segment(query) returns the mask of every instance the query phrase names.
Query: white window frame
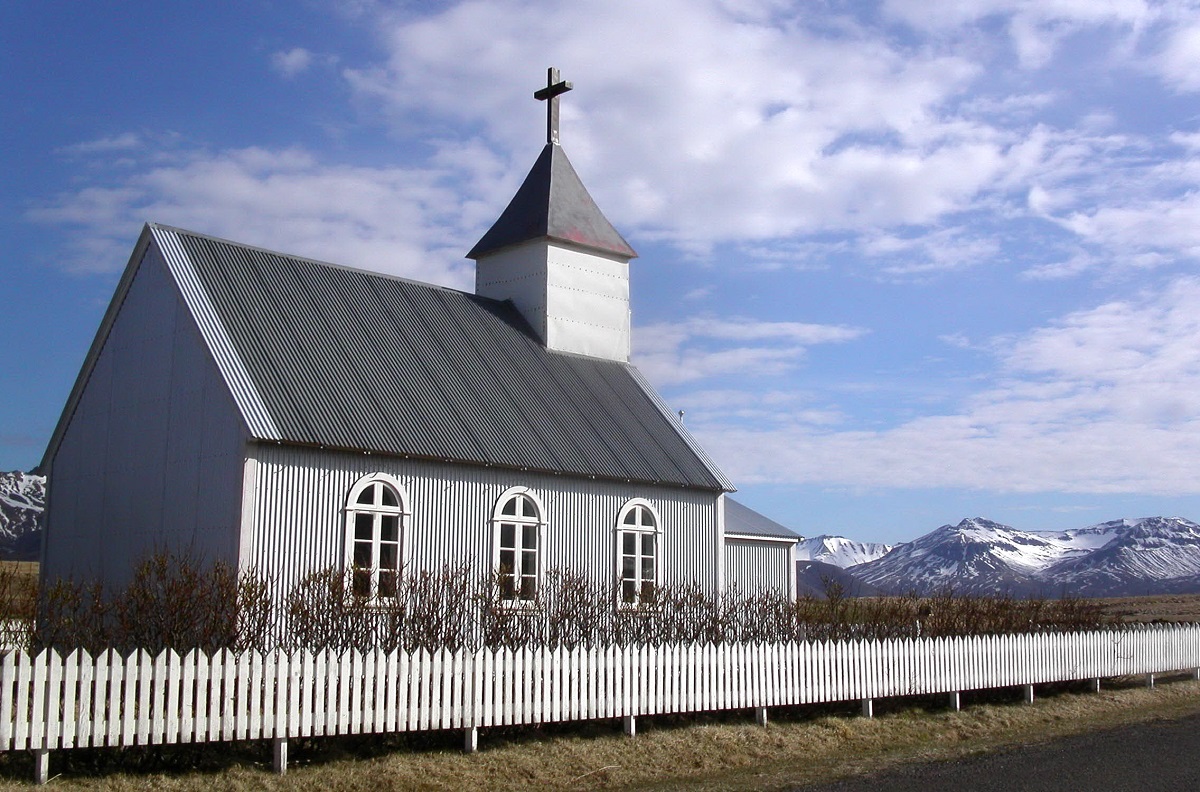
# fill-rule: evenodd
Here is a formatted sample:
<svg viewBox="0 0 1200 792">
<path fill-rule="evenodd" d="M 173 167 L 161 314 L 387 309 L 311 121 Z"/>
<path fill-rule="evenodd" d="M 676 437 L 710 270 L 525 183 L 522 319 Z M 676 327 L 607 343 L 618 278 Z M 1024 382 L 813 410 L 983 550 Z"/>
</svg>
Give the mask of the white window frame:
<svg viewBox="0 0 1200 792">
<path fill-rule="evenodd" d="M 407 545 L 408 523 L 411 515 L 407 492 L 397 479 L 384 473 L 374 473 L 360 479 L 350 488 L 345 507 L 345 532 L 344 565 L 355 593 L 380 602 L 394 597 L 400 586 L 400 576 L 407 560 Z M 365 543 L 369 548 L 369 566 L 360 566 L 356 561 L 356 553 Z M 370 517 L 370 537 L 365 539 L 359 536 L 360 516 Z M 389 517 L 395 517 L 395 541 L 389 540 L 383 531 Z M 379 563 L 388 548 L 394 548 L 395 564 L 386 566 Z M 382 492 L 389 490 L 396 496 L 396 505 L 384 504 Z M 372 504 L 359 503 L 359 499 L 367 489 L 373 489 Z M 360 589 L 360 583 L 365 580 L 366 593 Z"/>
<path fill-rule="evenodd" d="M 614 533 L 614 567 L 617 603 L 620 608 L 635 608 L 652 607 L 652 602 L 645 602 L 645 584 L 651 584 L 651 592 L 656 594 L 661 587 L 663 578 L 662 521 L 658 509 L 646 499 L 636 498 L 625 503 L 618 513 Z M 626 592 L 626 581 L 630 579 L 626 574 L 627 562 L 632 562 L 633 572 L 632 580 L 633 592 L 632 597 Z M 653 538 L 653 546 L 649 555 L 645 551 L 644 541 L 647 536 Z M 645 576 L 644 563 L 649 558 L 653 566 L 652 575 Z M 626 520 L 630 514 L 636 515 L 635 522 L 627 525 Z M 653 525 L 647 525 L 644 518 L 648 515 Z M 633 542 L 633 553 L 629 552 L 628 542 Z"/>
<path fill-rule="evenodd" d="M 491 520 L 492 542 L 492 562 L 497 581 L 501 588 L 498 600 L 505 605 L 518 608 L 532 606 L 540 597 L 543 581 L 545 550 L 545 508 L 540 498 L 529 487 L 517 486 L 506 490 L 496 499 Z M 523 557 L 532 551 L 534 558 L 534 569 L 532 573 L 519 569 L 517 564 L 507 573 L 503 568 L 502 557 L 507 551 Z M 535 515 L 515 515 L 502 513 L 509 502 L 518 497 L 526 498 L 536 511 Z M 505 526 L 513 526 L 513 544 L 506 548 L 503 543 Z M 532 596 L 523 596 L 525 580 L 532 580 Z M 527 529 L 533 529 L 532 536 L 536 543 L 531 550 L 525 544 L 530 535 Z M 506 596 L 505 583 L 506 574 L 511 587 L 512 596 Z"/>
</svg>

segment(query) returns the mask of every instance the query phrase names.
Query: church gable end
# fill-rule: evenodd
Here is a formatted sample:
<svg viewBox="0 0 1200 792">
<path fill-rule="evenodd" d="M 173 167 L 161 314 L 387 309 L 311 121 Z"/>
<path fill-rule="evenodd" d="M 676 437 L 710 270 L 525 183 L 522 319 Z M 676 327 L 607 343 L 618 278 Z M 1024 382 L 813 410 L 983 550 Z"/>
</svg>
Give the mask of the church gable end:
<svg viewBox="0 0 1200 792">
<path fill-rule="evenodd" d="M 48 578 L 97 576 L 119 581 L 128 571 L 128 561 L 165 548 L 202 558 L 236 563 L 242 459 L 246 429 L 157 247 L 145 236 L 122 280 L 42 464 L 52 488 L 42 571 Z"/>
</svg>

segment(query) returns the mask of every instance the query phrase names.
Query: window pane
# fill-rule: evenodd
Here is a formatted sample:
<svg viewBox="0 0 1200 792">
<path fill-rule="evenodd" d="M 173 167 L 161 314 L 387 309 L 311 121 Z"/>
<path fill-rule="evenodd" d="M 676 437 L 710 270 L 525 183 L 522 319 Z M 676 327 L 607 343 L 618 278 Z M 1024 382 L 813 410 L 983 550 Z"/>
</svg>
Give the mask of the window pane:
<svg viewBox="0 0 1200 792">
<path fill-rule="evenodd" d="M 641 601 L 644 603 L 652 603 L 655 598 L 655 593 L 653 581 L 644 581 L 641 586 Z"/>
<path fill-rule="evenodd" d="M 633 581 L 627 580 L 622 582 L 622 600 L 627 603 L 632 603 L 636 601 L 637 591 L 637 584 Z"/>
<path fill-rule="evenodd" d="M 501 523 L 500 528 L 500 544 L 501 548 L 511 548 L 515 547 L 515 525 L 511 523 Z"/>
<path fill-rule="evenodd" d="M 520 513 L 522 516 L 534 518 L 537 516 L 534 504 L 532 500 L 526 496 L 520 496 L 521 509 Z"/>
<path fill-rule="evenodd" d="M 623 524 L 630 525 L 637 525 L 637 512 L 639 507 L 634 507 L 626 513 L 623 519 Z"/>
<path fill-rule="evenodd" d="M 397 573 L 393 571 L 381 571 L 379 575 L 379 590 L 378 595 L 381 597 L 395 597 L 397 589 Z"/>
<path fill-rule="evenodd" d="M 503 574 L 510 574 L 515 571 L 514 554 L 513 550 L 502 550 L 500 554 L 500 572 Z"/>
<path fill-rule="evenodd" d="M 506 574 L 501 577 L 500 582 L 501 598 L 507 600 L 515 599 L 515 590 L 512 576 Z"/>
<path fill-rule="evenodd" d="M 651 528 L 657 527 L 653 513 L 649 509 L 642 507 L 641 523 L 642 527 Z"/>
<path fill-rule="evenodd" d="M 381 521 L 381 532 L 380 537 L 381 541 L 394 542 L 398 540 L 398 531 L 399 517 L 396 515 L 382 515 L 380 519 Z"/>
<path fill-rule="evenodd" d="M 522 573 L 528 575 L 536 575 L 537 569 L 537 556 L 536 551 L 526 551 L 522 553 Z"/>
<path fill-rule="evenodd" d="M 526 577 L 521 578 L 521 598 L 527 600 L 531 600 L 536 598 L 537 588 L 537 584 L 536 577 Z"/>
<path fill-rule="evenodd" d="M 627 579 L 631 579 L 635 577 L 636 573 L 636 558 L 625 556 L 622 560 L 622 578 Z"/>
<path fill-rule="evenodd" d="M 537 540 L 538 526 L 534 525 L 523 526 L 523 547 L 527 549 L 535 549 L 537 546 Z"/>
<path fill-rule="evenodd" d="M 373 515 L 360 513 L 355 516 L 355 539 L 370 541 L 373 537 Z"/>
<path fill-rule="evenodd" d="M 644 534 L 642 537 L 642 555 L 653 556 L 655 552 L 655 536 L 652 534 Z"/>
<path fill-rule="evenodd" d="M 382 505 L 387 506 L 395 507 L 399 505 L 396 493 L 389 487 L 382 485 L 376 485 L 379 486 L 382 492 Z"/>
<path fill-rule="evenodd" d="M 643 558 L 641 565 L 641 575 L 643 580 L 653 580 L 654 576 L 654 560 L 651 556 L 650 558 Z"/>
<path fill-rule="evenodd" d="M 370 583 L 371 575 L 369 571 L 361 569 L 356 569 L 353 575 L 353 591 L 356 596 L 366 597 L 370 595 Z"/>
<path fill-rule="evenodd" d="M 358 497 L 356 502 L 360 504 L 374 504 L 374 498 L 375 488 L 379 485 L 372 484 L 365 488 Z"/>
<path fill-rule="evenodd" d="M 372 547 L 370 542 L 355 542 L 353 549 L 353 563 L 355 567 L 370 568 L 374 566 L 372 558 Z"/>
<path fill-rule="evenodd" d="M 627 532 L 622 535 L 622 541 L 623 553 L 630 555 L 637 553 L 637 535 L 633 533 Z"/>
<path fill-rule="evenodd" d="M 520 500 L 520 496 L 515 496 L 507 501 L 502 507 L 501 513 L 504 515 L 509 515 L 516 516 L 517 514 L 518 501 Z"/>
<path fill-rule="evenodd" d="M 392 544 L 381 544 L 379 551 L 380 556 L 379 561 L 379 567 L 382 569 L 394 569 L 397 567 L 398 555 L 398 545 Z"/>
</svg>

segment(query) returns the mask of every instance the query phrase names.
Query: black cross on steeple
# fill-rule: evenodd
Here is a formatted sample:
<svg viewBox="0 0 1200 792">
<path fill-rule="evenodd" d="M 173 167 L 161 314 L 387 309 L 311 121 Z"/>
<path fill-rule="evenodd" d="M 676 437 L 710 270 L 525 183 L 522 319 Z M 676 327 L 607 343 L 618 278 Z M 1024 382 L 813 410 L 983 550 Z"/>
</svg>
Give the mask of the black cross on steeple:
<svg viewBox="0 0 1200 792">
<path fill-rule="evenodd" d="M 561 80 L 559 70 L 553 67 L 548 68 L 547 87 L 534 92 L 534 98 L 540 101 L 548 100 L 547 115 L 547 143 L 559 144 L 559 95 L 571 90 L 573 86 L 571 82 Z"/>
</svg>

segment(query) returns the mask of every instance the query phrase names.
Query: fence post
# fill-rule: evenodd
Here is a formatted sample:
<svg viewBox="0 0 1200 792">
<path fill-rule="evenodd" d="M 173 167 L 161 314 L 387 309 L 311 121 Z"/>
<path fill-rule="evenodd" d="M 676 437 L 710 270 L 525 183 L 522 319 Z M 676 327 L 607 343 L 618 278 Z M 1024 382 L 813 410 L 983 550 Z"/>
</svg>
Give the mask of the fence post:
<svg viewBox="0 0 1200 792">
<path fill-rule="evenodd" d="M 286 775 L 287 763 L 288 746 L 286 737 L 277 737 L 273 739 L 273 766 L 274 772 L 280 775 Z"/>
<path fill-rule="evenodd" d="M 623 731 L 626 736 L 631 737 L 636 736 L 636 717 L 632 715 L 623 716 Z"/>
<path fill-rule="evenodd" d="M 961 696 L 960 691 L 953 691 L 949 693 L 949 706 L 952 711 L 957 712 L 961 710 Z"/>
<path fill-rule="evenodd" d="M 34 767 L 35 783 L 38 785 L 44 785 L 48 783 L 49 777 L 49 749 L 44 748 L 34 749 Z"/>
<path fill-rule="evenodd" d="M 1145 677 L 1145 683 L 1147 688 L 1152 689 L 1155 687 L 1155 673 L 1148 673 Z"/>
<path fill-rule="evenodd" d="M 1023 699 L 1025 704 L 1032 704 L 1034 700 L 1034 690 L 1032 684 L 1027 684 L 1022 686 L 1023 688 Z"/>
<path fill-rule="evenodd" d="M 862 708 L 862 716 L 866 718 L 873 718 L 873 698 L 864 698 L 861 700 Z"/>
<path fill-rule="evenodd" d="M 766 727 L 768 722 L 767 707 L 755 707 L 755 716 L 757 725 L 764 727 Z"/>
<path fill-rule="evenodd" d="M 1099 693 L 1101 689 L 1101 678 L 1097 677 L 1091 680 L 1091 684 L 1092 692 Z"/>
<path fill-rule="evenodd" d="M 1192 680 L 1200 680 L 1200 667 L 1192 669 Z"/>
<path fill-rule="evenodd" d="M 478 727 L 472 726 L 464 730 L 464 751 L 468 753 L 475 753 L 478 749 Z"/>
</svg>

